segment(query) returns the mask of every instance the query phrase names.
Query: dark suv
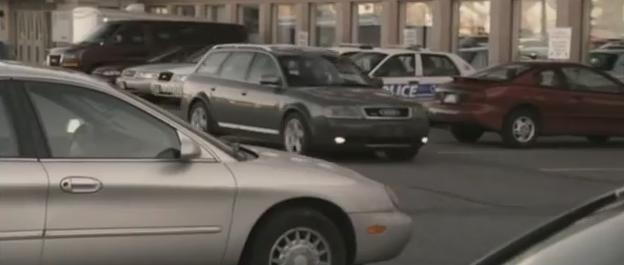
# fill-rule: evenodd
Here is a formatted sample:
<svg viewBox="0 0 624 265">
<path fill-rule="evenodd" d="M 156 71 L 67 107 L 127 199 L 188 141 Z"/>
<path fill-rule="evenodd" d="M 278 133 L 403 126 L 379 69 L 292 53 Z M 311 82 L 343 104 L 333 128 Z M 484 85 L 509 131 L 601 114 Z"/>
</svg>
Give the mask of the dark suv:
<svg viewBox="0 0 624 265">
<path fill-rule="evenodd" d="M 429 129 L 427 117 L 421 105 L 395 97 L 381 89 L 377 84 L 361 73 L 351 61 L 325 49 L 277 45 L 272 46 L 258 45 L 217 45 L 208 53 L 185 82 L 182 109 L 192 126 L 214 134 L 228 133 L 283 145 L 287 151 L 306 154 L 315 151 L 348 150 L 382 150 L 393 159 L 411 159 L 426 142 Z"/>
</svg>

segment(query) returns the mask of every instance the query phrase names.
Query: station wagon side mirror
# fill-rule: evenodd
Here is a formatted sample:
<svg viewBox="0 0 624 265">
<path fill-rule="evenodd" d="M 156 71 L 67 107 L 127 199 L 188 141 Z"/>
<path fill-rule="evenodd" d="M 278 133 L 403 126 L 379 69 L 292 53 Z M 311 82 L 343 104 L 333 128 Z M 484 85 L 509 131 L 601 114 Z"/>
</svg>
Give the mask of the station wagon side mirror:
<svg viewBox="0 0 624 265">
<path fill-rule="evenodd" d="M 266 86 L 277 87 L 281 87 L 282 85 L 281 79 L 279 76 L 271 75 L 264 75 L 261 77 L 260 84 L 261 85 Z"/>
<path fill-rule="evenodd" d="M 178 132 L 179 137 L 180 141 L 180 157 L 179 155 L 180 160 L 184 161 L 188 161 L 193 159 L 198 158 L 201 156 L 201 149 L 196 142 L 195 142 L 187 136 L 183 134 Z"/>
</svg>

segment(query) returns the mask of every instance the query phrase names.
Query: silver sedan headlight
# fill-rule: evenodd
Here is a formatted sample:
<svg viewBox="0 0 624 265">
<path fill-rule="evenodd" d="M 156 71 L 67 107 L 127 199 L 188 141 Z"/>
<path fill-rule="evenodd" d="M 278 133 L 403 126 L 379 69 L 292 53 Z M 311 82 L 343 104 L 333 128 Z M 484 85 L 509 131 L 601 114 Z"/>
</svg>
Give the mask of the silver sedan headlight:
<svg viewBox="0 0 624 265">
<path fill-rule="evenodd" d="M 361 109 L 360 107 L 340 106 L 331 106 L 333 107 L 329 107 L 325 108 L 324 113 L 327 118 L 342 119 L 359 119 L 363 118 L 363 114 Z"/>
</svg>

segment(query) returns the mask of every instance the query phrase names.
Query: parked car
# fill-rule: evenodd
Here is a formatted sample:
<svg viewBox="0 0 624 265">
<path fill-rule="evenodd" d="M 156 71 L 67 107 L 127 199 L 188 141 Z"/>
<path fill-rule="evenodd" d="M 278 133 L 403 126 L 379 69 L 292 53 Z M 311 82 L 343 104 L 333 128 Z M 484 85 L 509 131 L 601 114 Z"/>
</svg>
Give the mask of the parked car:
<svg viewBox="0 0 624 265">
<path fill-rule="evenodd" d="M 80 265 L 114 264 L 119 265 L 142 264 L 159 265 L 180 264 L 238 264 L 261 265 L 288 264 L 360 264 L 391 259 L 400 253 L 410 238 L 411 218 L 397 210 L 397 197 L 390 189 L 353 171 L 324 161 L 266 149 L 227 144 L 194 129 L 185 122 L 139 98 L 117 90 L 108 84 L 82 74 L 41 69 L 14 64 L 0 63 L 0 179 L 2 189 L 0 235 L 3 251 L 1 260 L 7 264 Z"/>
<path fill-rule="evenodd" d="M 380 89 L 349 60 L 325 49 L 276 45 L 219 45 L 214 47 L 200 63 L 194 73 L 189 76 L 184 84 L 184 97 L 181 104 L 184 115 L 194 127 L 213 133 L 223 132 L 252 137 L 271 143 L 282 144 L 287 151 L 306 154 L 315 151 L 348 150 L 383 150 L 391 157 L 399 159 L 411 159 L 426 142 L 429 128 L 426 114 L 420 104 L 396 97 Z"/>
<path fill-rule="evenodd" d="M 175 46 L 200 45 L 204 46 L 222 43 L 243 42 L 247 40 L 247 34 L 245 29 L 242 25 L 200 22 L 166 21 L 140 20 L 124 20 L 122 21 L 114 21 L 105 23 L 90 35 L 80 42 L 67 47 L 57 48 L 52 49 L 47 59 L 47 64 L 51 66 L 58 66 L 90 73 L 95 69 L 101 66 L 115 64 L 135 64 L 143 62 L 148 58 L 160 53 L 165 50 Z"/>
<path fill-rule="evenodd" d="M 195 66 L 198 62 L 210 48 L 212 46 L 205 46 L 198 49 L 195 49 L 193 53 L 183 58 L 177 62 L 163 63 L 149 64 L 132 67 L 126 69 L 122 72 L 121 76 L 116 79 L 115 83 L 120 89 L 129 91 L 136 94 L 144 96 L 152 94 L 151 83 L 159 78 L 162 71 L 191 67 Z"/>
<path fill-rule="evenodd" d="M 211 46 L 195 45 L 188 46 L 178 46 L 168 49 L 157 55 L 147 59 L 147 60 L 139 64 L 123 63 L 108 65 L 98 67 L 92 71 L 92 75 L 112 83 L 116 83 L 116 79 L 120 77 L 125 69 L 131 67 L 139 65 L 167 64 L 186 63 L 192 60 L 198 56 L 197 54 L 203 52 L 205 53 Z"/>
<path fill-rule="evenodd" d="M 182 98 L 183 94 L 183 87 L 184 83 L 190 74 L 196 69 L 196 65 L 192 64 L 187 66 L 177 67 L 169 69 L 158 74 L 158 78 L 150 82 L 151 95 L 156 97 L 167 98 L 173 98 L 177 99 Z"/>
<path fill-rule="evenodd" d="M 590 66 L 596 69 L 604 71 L 621 81 L 624 81 L 624 46 L 620 49 L 600 49 L 591 51 L 589 57 L 589 62 Z"/>
<path fill-rule="evenodd" d="M 382 79 L 384 84 L 384 89 L 398 96 L 415 99 L 419 101 L 425 101 L 432 100 L 435 94 L 435 88 L 440 84 L 452 81 L 452 76 L 464 76 L 474 73 L 474 68 L 457 55 L 449 53 L 434 52 L 424 49 L 371 48 L 373 49 L 362 49 L 356 54 L 350 57 L 369 77 Z"/>
<path fill-rule="evenodd" d="M 621 249 L 620 243 L 624 238 L 624 219 L 622 195 L 621 189 L 597 198 L 550 221 L 516 240 L 511 242 L 476 262 L 472 265 L 545 265 L 583 265 L 587 264 L 598 265 L 607 265 L 624 264 L 624 253 Z"/>
<path fill-rule="evenodd" d="M 507 146 L 518 147 L 527 147 L 533 145 L 539 136 L 571 135 L 587 137 L 591 142 L 604 143 L 611 137 L 624 135 L 624 127 L 621 122 L 624 117 L 624 92 L 622 83 L 609 75 L 581 64 L 557 62 L 524 62 L 505 64 L 487 69 L 469 77 L 456 78 L 455 81 L 438 90 L 437 100 L 428 104 L 431 120 L 435 123 L 450 124 L 453 135 L 461 142 L 476 142 L 486 130 L 500 133 Z"/>
</svg>

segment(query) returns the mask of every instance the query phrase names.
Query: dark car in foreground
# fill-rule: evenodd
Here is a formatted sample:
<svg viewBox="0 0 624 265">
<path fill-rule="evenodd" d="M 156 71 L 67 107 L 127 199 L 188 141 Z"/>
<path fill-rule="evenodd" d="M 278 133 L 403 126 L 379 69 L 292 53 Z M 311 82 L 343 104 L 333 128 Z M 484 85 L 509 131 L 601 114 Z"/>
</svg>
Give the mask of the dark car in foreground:
<svg viewBox="0 0 624 265">
<path fill-rule="evenodd" d="M 252 137 L 259 140 L 283 145 L 289 152 L 304 153 L 337 150 L 374 150 L 385 151 L 388 156 L 399 159 L 411 159 L 427 141 L 429 127 L 426 113 L 421 105 L 395 97 L 384 91 L 367 77 L 347 58 L 339 58 L 336 53 L 324 49 L 289 46 L 237 45 L 220 45 L 213 48 L 199 64 L 195 72 L 186 79 L 182 104 L 183 113 L 193 126 L 212 133 L 226 133 Z"/>
<path fill-rule="evenodd" d="M 608 74 L 580 64 L 557 62 L 526 62 L 506 64 L 487 69 L 469 77 L 458 77 L 451 83 L 438 88 L 437 100 L 427 105 L 432 123 L 450 125 L 452 134 L 461 142 L 476 142 L 486 130 L 499 133 L 507 145 L 513 147 L 528 147 L 535 143 L 539 136 L 554 136 L 561 135 L 582 136 L 595 143 L 606 143 L 611 137 L 624 136 L 624 91 L 622 83 Z"/>
<path fill-rule="evenodd" d="M 615 265 L 624 264 L 624 251 L 622 251 L 621 243 L 624 239 L 624 211 L 623 190 L 620 189 L 602 196 L 560 216 L 534 230 L 474 263 L 473 265 Z"/>
</svg>

